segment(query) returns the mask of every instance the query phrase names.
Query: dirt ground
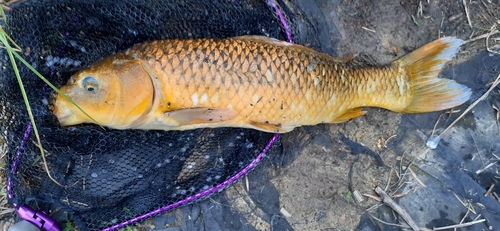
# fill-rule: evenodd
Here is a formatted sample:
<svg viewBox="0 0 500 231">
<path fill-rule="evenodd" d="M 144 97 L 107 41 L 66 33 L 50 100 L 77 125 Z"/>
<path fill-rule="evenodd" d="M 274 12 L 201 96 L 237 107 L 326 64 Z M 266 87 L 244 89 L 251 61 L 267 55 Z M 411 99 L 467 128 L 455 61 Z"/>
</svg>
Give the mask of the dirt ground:
<svg viewBox="0 0 500 231">
<path fill-rule="evenodd" d="M 488 99 L 479 104 L 475 110 L 444 135 L 438 149 L 430 150 L 425 145 L 425 141 L 433 132 L 436 121 L 440 121 L 436 128 L 436 133 L 443 131 L 460 113 L 444 114 L 440 112 L 421 115 L 403 115 L 376 108 L 368 108 L 365 116 L 340 124 L 302 127 L 280 137 L 285 149 L 284 155 L 270 156 L 245 178 L 223 192 L 206 200 L 146 221 L 133 228 L 137 230 L 324 230 L 397 230 L 408 228 L 407 223 L 386 206 L 382 206 L 374 189 L 377 185 L 385 190 L 409 213 L 419 227 L 430 228 L 457 224 L 482 219 L 486 221 L 462 230 L 500 230 L 498 218 L 492 215 L 499 211 L 497 199 L 493 192 L 500 193 L 498 156 L 500 156 L 498 118 L 493 105 L 500 105 L 498 87 Z M 363 54 L 373 58 L 375 63 L 387 63 L 435 39 L 446 36 L 454 36 L 467 40 L 490 32 L 495 23 L 500 30 L 500 2 L 493 0 L 469 1 L 420 1 L 315 0 L 328 26 L 335 56 L 344 57 Z M 500 72 L 499 54 L 486 53 L 485 38 L 466 43 L 456 57 L 446 66 L 445 77 L 454 79 L 474 89 L 472 99 L 458 110 L 463 111 L 486 91 Z M 485 197 L 481 197 L 492 184 L 497 186 Z M 363 201 L 357 201 L 354 196 L 355 191 L 362 195 Z M 495 45 L 495 40 L 490 38 L 490 46 Z M 482 174 L 473 174 L 484 168 Z M 210 220 L 219 221 L 215 226 Z"/>
<path fill-rule="evenodd" d="M 390 139 L 396 136 L 405 136 L 397 131 L 402 119 L 402 115 L 379 109 L 368 109 L 367 115 L 339 125 L 328 125 L 315 129 L 317 133 L 310 136 L 310 140 L 300 152 L 296 159 L 271 181 L 279 192 L 280 204 L 291 216 L 286 219 L 294 230 L 355 230 L 359 225 L 361 215 L 379 202 L 366 198 L 361 204 L 347 198 L 349 193 L 357 190 L 363 194 L 377 195 L 372 192 L 375 186 L 383 187 L 390 183 L 389 191 L 395 194 L 404 193 L 396 182 L 398 169 L 405 165 L 400 162 L 402 151 L 385 146 L 402 139 Z M 479 35 L 484 32 L 469 27 L 462 1 L 355 1 L 317 1 L 325 17 L 336 26 L 340 35 L 340 41 L 338 45 L 338 55 L 342 57 L 363 53 L 368 54 L 380 63 L 386 63 L 417 48 L 434 39 L 445 36 L 454 36 L 465 39 Z M 485 15 L 494 9 L 499 9 L 500 5 L 494 3 L 484 6 L 479 2 L 470 2 L 471 20 L 475 27 L 490 28 L 492 22 L 483 20 Z M 341 134 L 368 149 L 382 159 L 383 166 L 378 165 L 376 158 L 365 155 L 351 155 L 352 147 L 341 141 Z M 484 47 L 484 41 L 479 44 L 465 45 L 451 65 L 468 60 Z M 426 136 L 430 135 L 431 130 L 415 126 Z M 414 186 L 420 186 L 413 180 L 408 181 Z M 438 114 L 429 119 L 436 121 Z M 429 221 L 440 218 L 428 217 Z M 439 187 L 433 184 L 428 187 Z M 419 225 L 424 227 L 428 222 Z M 339 34 L 331 33 L 332 37 Z"/>
</svg>

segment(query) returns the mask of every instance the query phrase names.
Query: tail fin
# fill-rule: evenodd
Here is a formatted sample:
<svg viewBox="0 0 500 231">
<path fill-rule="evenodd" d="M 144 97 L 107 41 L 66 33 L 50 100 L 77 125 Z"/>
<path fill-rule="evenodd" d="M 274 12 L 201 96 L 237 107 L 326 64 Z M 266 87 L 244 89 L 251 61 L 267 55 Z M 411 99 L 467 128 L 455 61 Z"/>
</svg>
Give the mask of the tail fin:
<svg viewBox="0 0 500 231">
<path fill-rule="evenodd" d="M 407 68 L 412 91 L 412 96 L 409 105 L 401 112 L 408 113 L 419 113 L 443 110 L 457 106 L 467 101 L 471 95 L 471 90 L 466 86 L 459 84 L 452 80 L 438 78 L 439 73 L 447 61 L 451 60 L 458 51 L 463 42 L 461 39 L 450 37 L 445 37 L 429 43 L 396 61 Z"/>
</svg>

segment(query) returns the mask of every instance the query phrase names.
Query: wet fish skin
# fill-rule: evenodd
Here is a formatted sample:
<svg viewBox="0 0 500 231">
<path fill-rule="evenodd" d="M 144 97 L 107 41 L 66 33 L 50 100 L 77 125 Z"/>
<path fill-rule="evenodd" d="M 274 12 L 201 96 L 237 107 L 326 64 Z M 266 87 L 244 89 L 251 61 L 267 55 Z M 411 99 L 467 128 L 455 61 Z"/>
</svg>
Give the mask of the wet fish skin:
<svg viewBox="0 0 500 231">
<path fill-rule="evenodd" d="M 377 67 L 364 67 L 352 65 L 348 59 L 338 59 L 302 46 L 259 36 L 245 36 L 226 39 L 214 39 L 160 40 L 139 44 L 127 50 L 101 60 L 75 74 L 72 82 L 60 89 L 102 125 L 118 129 L 182 130 L 209 127 L 241 127 L 252 128 L 268 132 L 287 132 L 298 126 L 322 123 L 338 123 L 364 114 L 361 107 L 382 107 L 396 112 L 417 113 L 441 110 L 460 105 L 470 97 L 470 89 L 451 80 L 436 78 L 445 62 L 451 59 L 458 50 L 463 41 L 453 38 L 444 38 L 435 41 L 389 64 Z M 63 126 L 93 122 L 58 94 L 54 104 L 54 112 Z M 96 80 L 99 89 L 93 92 L 87 91 L 82 81 L 89 76 Z M 111 101 L 116 104 L 105 104 Z"/>
</svg>

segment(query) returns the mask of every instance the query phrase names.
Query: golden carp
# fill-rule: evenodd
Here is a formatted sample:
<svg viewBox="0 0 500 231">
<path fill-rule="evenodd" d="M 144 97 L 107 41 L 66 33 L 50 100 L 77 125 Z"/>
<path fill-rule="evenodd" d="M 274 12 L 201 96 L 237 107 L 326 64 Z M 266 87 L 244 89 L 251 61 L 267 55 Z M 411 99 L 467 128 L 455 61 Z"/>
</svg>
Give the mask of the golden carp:
<svg viewBox="0 0 500 231">
<path fill-rule="evenodd" d="M 460 48 L 462 40 L 450 37 L 438 39 L 389 64 L 377 67 L 353 65 L 348 59 L 337 59 L 309 48 L 261 36 L 243 36 L 226 39 L 177 39 L 153 41 L 140 44 L 99 61 L 73 75 L 65 86 L 60 89 L 101 125 L 117 129 L 183 130 L 210 127 L 238 127 L 251 128 L 267 132 L 287 132 L 299 126 L 323 123 L 339 123 L 365 114 L 361 107 L 379 107 L 402 113 L 420 113 L 442 110 L 457 106 L 468 100 L 471 94 L 470 89 L 451 80 L 438 78 L 438 74 L 446 62 L 450 60 Z M 59 94 L 53 103 L 54 113 L 62 126 L 94 122 Z"/>
</svg>

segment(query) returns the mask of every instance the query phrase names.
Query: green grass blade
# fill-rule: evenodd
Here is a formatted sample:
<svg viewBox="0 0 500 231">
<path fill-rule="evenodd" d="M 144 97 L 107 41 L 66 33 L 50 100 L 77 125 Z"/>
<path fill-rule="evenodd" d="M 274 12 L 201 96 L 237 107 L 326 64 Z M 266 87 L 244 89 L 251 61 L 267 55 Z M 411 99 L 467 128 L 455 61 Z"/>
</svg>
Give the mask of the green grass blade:
<svg viewBox="0 0 500 231">
<path fill-rule="evenodd" d="M 3 31 L 3 28 L 1 33 L 3 33 L 6 37 L 15 47 L 18 51 L 21 51 L 22 50 L 18 44 L 17 43 L 16 44 L 14 40 Z"/>
<path fill-rule="evenodd" d="M 41 155 L 44 156 L 44 151 L 42 147 L 40 139 L 36 125 L 26 93 L 23 83 L 18 70 L 17 65 L 13 56 L 14 51 L 12 49 L 10 45 L 7 41 L 4 31 L 2 31 L 4 30 L 0 31 L 0 40 L 4 45 L 6 49 L 8 54 L 15 74 L 20 87 L 21 93 L 27 109 L 28 113 L 28 115 L 33 126 L 33 129 L 37 140 Z M 2 11 L 3 13 L 3 8 Z"/>
<path fill-rule="evenodd" d="M 12 51 L 12 47 L 11 49 L 13 55 L 32 71 L 41 79 L 55 91 L 68 101 L 78 108 L 81 112 L 89 118 L 96 124 L 100 126 L 100 127 L 104 129 L 99 123 L 88 114 L 77 104 L 70 98 L 56 87 L 48 80 L 42 75 L 32 66 L 18 53 L 14 51 Z M 7 42 L 4 36 L 2 36 L 1 42 L 5 44 Z M 5 32 L 0 27 L 0 34 L 5 35 Z"/>
<path fill-rule="evenodd" d="M 4 32 L 3 33 L 3 28 L 1 33 L 2 33 L 7 39 L 13 43 L 16 48 L 16 49 L 21 50 L 20 46 L 16 43 L 15 44 L 15 40 L 14 42 L 13 39 Z M 5 13 L 3 9 L 3 5 L 0 5 L 0 14 L 2 17 L 2 18 L 6 25 L 7 25 L 7 18 Z"/>
<path fill-rule="evenodd" d="M 15 45 L 18 50 L 22 50 L 7 34 L 3 29 L 4 28 L 0 27 L 0 32 L 1 36 L 0 40 L 8 50 L 10 49 L 9 57 L 13 54 L 18 59 L 26 66 L 32 71 L 48 85 L 65 99 L 75 106 L 86 116 L 91 119 L 94 123 L 98 125 L 102 128 L 104 129 L 105 128 L 101 125 L 93 118 L 88 114 L 78 105 L 70 98 L 65 94 L 63 93 L 42 75 L 33 67 L 20 55 L 16 52 L 15 52 L 7 41 L 7 39 L 10 41 Z M 7 22 L 6 16 L 4 11 L 2 7 L 0 7 L 0 13 L 2 16 L 5 22 Z M 18 71 L 16 66 L 15 70 Z"/>
<path fill-rule="evenodd" d="M 3 9 L 3 5 L 0 5 L 1 10 L 0 8 L 0 14 L 1 14 L 3 19 L 6 24 L 7 24 L 7 18 L 5 13 Z"/>
<path fill-rule="evenodd" d="M 420 26 L 420 25 L 417 20 L 415 16 L 413 15 L 411 15 L 411 18 L 415 25 Z"/>
<path fill-rule="evenodd" d="M 7 41 L 6 34 L 0 26 L 0 41 L 5 47 L 12 65 L 16 78 L 20 87 L 21 93 L 27 109 L 28 115 L 30 119 L 33 129 L 37 141 L 37 145 L 40 151 L 43 161 L 45 169 L 50 179 L 60 186 L 63 187 L 59 182 L 52 177 L 45 158 L 45 153 L 41 143 L 41 141 L 36 124 L 34 119 L 26 92 L 21 78 L 19 72 L 15 59 L 13 54 L 16 53 Z M 1 13 L 4 14 L 2 6 L 0 8 Z"/>
</svg>

